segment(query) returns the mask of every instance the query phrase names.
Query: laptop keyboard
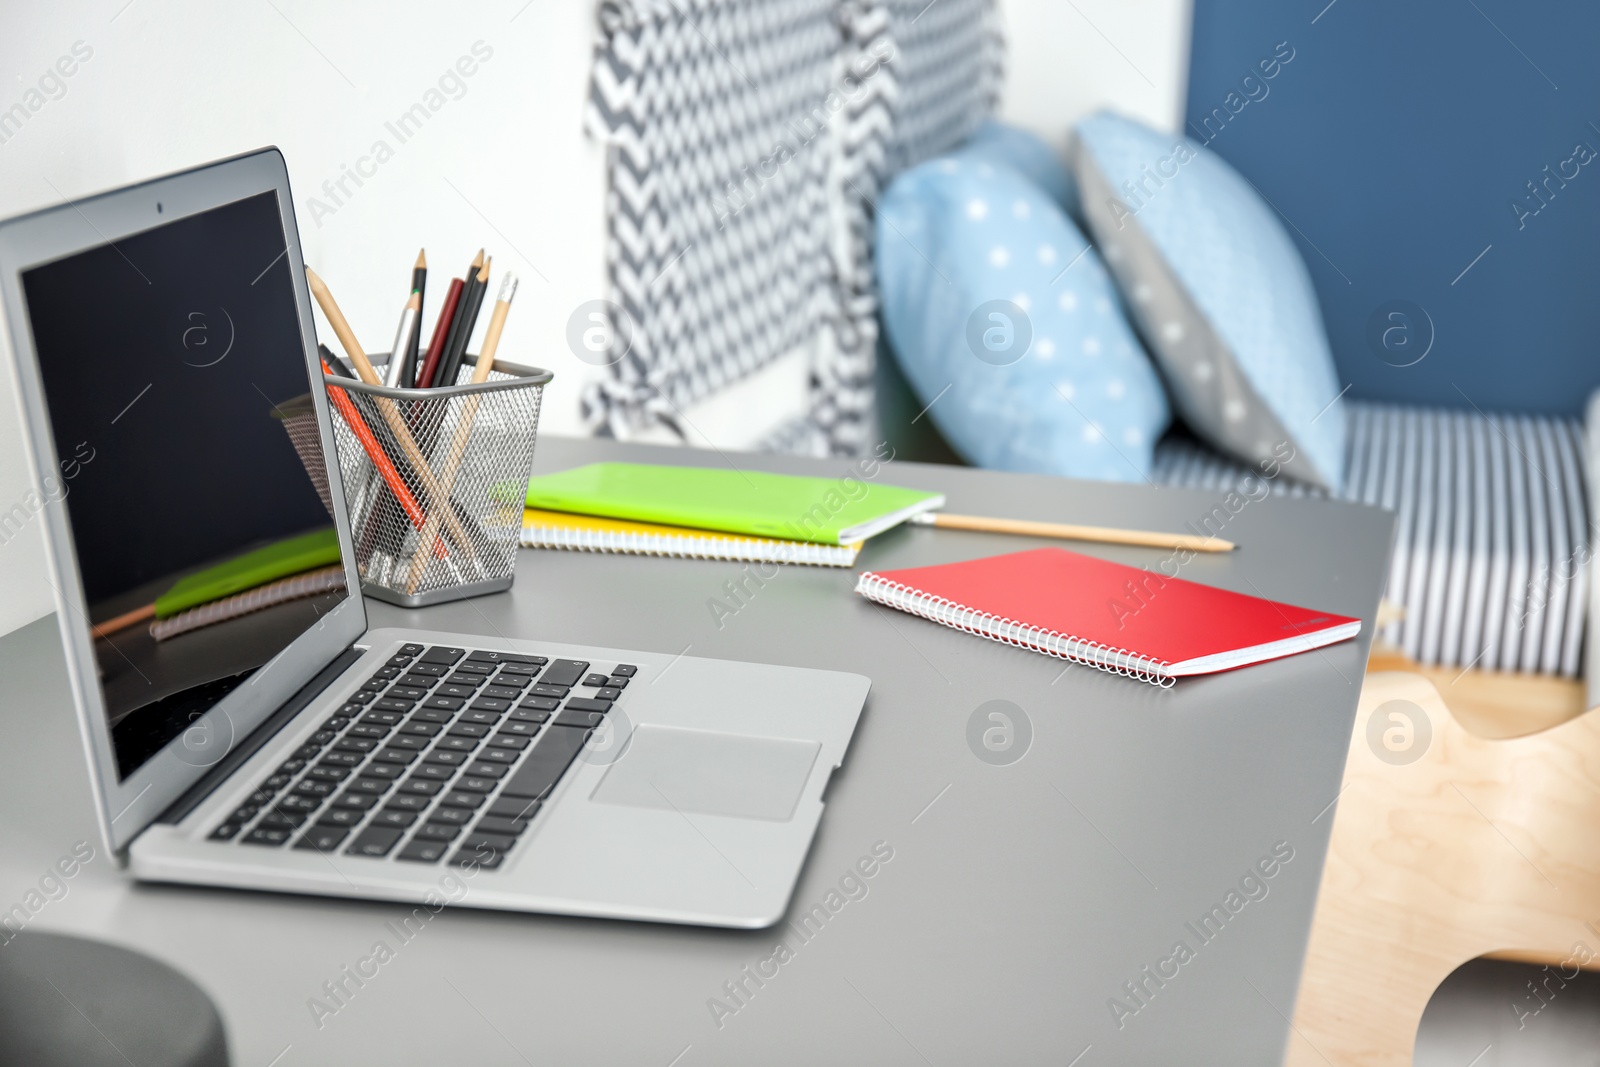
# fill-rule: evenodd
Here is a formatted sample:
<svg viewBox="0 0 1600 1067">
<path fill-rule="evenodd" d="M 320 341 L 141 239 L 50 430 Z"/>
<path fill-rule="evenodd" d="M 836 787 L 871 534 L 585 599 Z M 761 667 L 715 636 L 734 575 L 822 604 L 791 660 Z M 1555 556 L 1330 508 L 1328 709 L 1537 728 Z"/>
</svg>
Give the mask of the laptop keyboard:
<svg viewBox="0 0 1600 1067">
<path fill-rule="evenodd" d="M 263 847 L 285 847 L 430 864 L 446 859 L 457 866 L 499 867 L 588 738 L 638 672 L 635 665 L 619 664 L 604 672 L 583 661 L 408 643 L 209 835 L 211 840 Z"/>
</svg>

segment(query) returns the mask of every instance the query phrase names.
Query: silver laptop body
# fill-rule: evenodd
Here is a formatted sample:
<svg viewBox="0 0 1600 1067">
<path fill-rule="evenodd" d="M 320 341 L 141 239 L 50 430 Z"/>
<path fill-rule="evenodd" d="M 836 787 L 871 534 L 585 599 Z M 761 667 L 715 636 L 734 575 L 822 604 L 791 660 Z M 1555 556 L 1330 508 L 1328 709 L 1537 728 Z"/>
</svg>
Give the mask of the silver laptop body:
<svg viewBox="0 0 1600 1067">
<path fill-rule="evenodd" d="M 367 627 L 351 539 L 343 507 L 321 515 L 344 572 L 344 589 L 156 642 L 143 622 L 106 634 L 113 613 L 171 596 L 182 576 L 254 544 L 244 514 L 264 528 L 315 514 L 262 420 L 296 387 L 310 393 L 325 454 L 335 449 L 285 165 L 277 149 L 267 149 L 0 223 L 0 294 L 67 662 L 104 840 L 140 880 L 746 928 L 766 927 L 781 919 L 823 812 L 824 787 L 844 757 L 871 683 L 859 675 L 558 643 Z M 228 319 L 242 347 L 214 366 L 185 331 Z M 206 447 L 159 450 L 162 442 L 196 438 L 186 419 L 210 419 Z M 230 477 L 202 477 L 222 463 L 261 492 L 244 494 Z M 562 724 L 606 694 L 588 728 Z M 343 500 L 338 462 L 327 463 L 332 500 Z M 437 679 L 425 694 L 403 680 Z M 241 381 L 262 392 L 258 412 Z M 429 722 L 411 717 L 438 703 Z"/>
</svg>

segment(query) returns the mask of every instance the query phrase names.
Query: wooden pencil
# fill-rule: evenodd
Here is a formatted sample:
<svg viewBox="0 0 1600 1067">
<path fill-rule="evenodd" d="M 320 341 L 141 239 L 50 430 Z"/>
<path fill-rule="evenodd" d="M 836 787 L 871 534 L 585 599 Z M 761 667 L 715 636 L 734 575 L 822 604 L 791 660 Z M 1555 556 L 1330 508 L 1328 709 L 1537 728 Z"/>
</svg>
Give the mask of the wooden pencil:
<svg viewBox="0 0 1600 1067">
<path fill-rule="evenodd" d="M 964 530 L 1159 548 L 1181 549 L 1199 552 L 1228 552 L 1237 547 L 1233 542 L 1214 537 L 1135 530 L 964 515 L 941 512 L 927 512 L 912 517 L 909 521 L 914 524 Z"/>
<path fill-rule="evenodd" d="M 402 379 L 402 384 L 407 387 L 414 386 L 420 353 L 420 342 L 422 330 L 422 315 L 425 304 L 427 269 L 425 250 L 420 250 L 413 269 L 412 278 L 412 289 L 418 296 L 418 313 L 407 342 Z"/>
</svg>

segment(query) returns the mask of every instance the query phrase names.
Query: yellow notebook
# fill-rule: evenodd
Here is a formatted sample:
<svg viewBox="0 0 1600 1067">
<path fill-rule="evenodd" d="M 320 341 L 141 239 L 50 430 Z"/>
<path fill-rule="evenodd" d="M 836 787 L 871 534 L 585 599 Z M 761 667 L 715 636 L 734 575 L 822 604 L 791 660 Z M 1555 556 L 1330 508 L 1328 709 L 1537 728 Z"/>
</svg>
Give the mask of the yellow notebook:
<svg viewBox="0 0 1600 1067">
<path fill-rule="evenodd" d="M 522 546 L 679 557 L 851 567 L 855 562 L 862 542 L 837 545 L 748 537 L 704 530 L 535 509 L 525 509 L 521 541 Z"/>
</svg>

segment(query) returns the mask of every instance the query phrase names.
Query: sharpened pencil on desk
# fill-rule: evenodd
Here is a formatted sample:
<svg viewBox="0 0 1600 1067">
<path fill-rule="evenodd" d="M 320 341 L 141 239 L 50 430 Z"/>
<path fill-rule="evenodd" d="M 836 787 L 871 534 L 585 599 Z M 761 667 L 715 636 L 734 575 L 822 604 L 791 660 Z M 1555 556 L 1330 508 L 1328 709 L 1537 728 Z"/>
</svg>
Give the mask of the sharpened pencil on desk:
<svg viewBox="0 0 1600 1067">
<path fill-rule="evenodd" d="M 1233 542 L 1215 537 L 1113 528 L 974 516 L 937 512 L 927 512 L 909 517 L 909 523 L 942 528 L 1124 545 L 1187 550 L 1199 552 L 1229 552 L 1238 547 Z"/>
</svg>

